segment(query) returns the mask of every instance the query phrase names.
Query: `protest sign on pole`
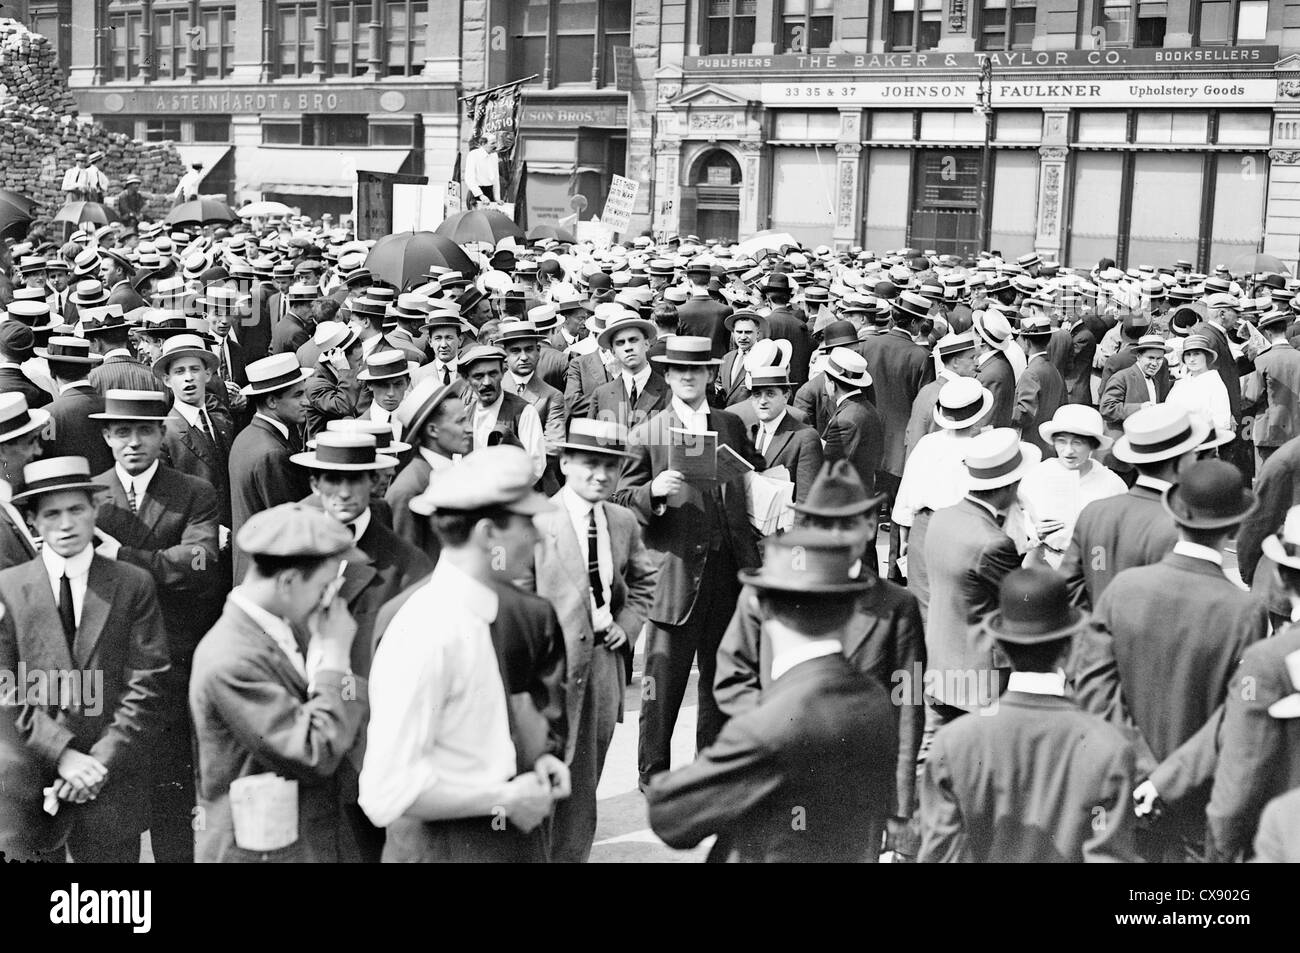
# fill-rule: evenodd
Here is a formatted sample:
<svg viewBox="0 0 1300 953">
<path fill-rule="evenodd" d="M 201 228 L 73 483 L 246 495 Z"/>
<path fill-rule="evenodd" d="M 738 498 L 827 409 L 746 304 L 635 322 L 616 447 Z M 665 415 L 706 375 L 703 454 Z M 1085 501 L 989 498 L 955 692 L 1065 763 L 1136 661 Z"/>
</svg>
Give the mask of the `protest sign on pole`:
<svg viewBox="0 0 1300 953">
<path fill-rule="evenodd" d="M 613 175 L 603 213 L 601 217 L 602 222 L 614 232 L 626 233 L 630 226 L 630 220 L 640 183 L 620 175 Z"/>
</svg>

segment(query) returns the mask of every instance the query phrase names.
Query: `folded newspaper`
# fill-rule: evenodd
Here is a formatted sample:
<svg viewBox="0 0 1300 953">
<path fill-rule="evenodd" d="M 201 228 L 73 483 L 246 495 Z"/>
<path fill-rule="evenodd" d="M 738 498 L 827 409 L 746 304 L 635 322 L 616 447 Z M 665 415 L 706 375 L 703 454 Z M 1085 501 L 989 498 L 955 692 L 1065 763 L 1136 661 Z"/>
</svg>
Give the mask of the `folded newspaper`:
<svg viewBox="0 0 1300 953">
<path fill-rule="evenodd" d="M 751 523 L 761 535 L 768 536 L 791 527 L 794 519 L 794 485 L 785 466 L 778 466 L 762 472 L 751 471 L 744 474 L 748 515 Z"/>
<path fill-rule="evenodd" d="M 277 850 L 293 844 L 298 838 L 298 781 L 279 777 L 270 772 L 236 779 L 230 785 L 229 794 L 235 842 L 241 849 L 262 852 Z"/>
</svg>

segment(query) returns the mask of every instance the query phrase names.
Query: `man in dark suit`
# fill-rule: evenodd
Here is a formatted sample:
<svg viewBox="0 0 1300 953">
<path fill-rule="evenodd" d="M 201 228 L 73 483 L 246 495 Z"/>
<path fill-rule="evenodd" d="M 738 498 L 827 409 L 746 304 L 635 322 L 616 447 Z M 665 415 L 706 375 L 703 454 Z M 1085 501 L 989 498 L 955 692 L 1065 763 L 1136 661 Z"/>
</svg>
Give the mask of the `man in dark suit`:
<svg viewBox="0 0 1300 953">
<path fill-rule="evenodd" d="M 1088 622 L 1081 611 L 1070 607 L 1063 582 L 1048 569 L 1029 569 L 1012 571 L 1001 583 L 1000 609 L 982 621 L 980 638 L 995 641 L 1011 663 L 1007 689 L 988 718 L 963 718 L 939 730 L 925 762 L 921 791 L 921 862 L 1136 862 L 1132 807 L 1134 752 L 1121 731 L 1097 716 L 1084 712 L 1068 697 L 1061 667 L 1070 653 L 1073 634 Z"/>
<path fill-rule="evenodd" d="M 1149 861 L 1186 862 L 1204 854 L 1205 810 L 1215 763 L 1217 724 L 1233 674 L 1247 648 L 1269 634 L 1268 614 L 1262 602 L 1230 581 L 1223 573 L 1223 548 L 1244 516 L 1257 505 L 1235 466 L 1219 460 L 1204 460 L 1189 467 L 1178 482 L 1164 492 L 1163 503 L 1179 526 L 1180 538 L 1172 551 L 1156 564 L 1128 569 L 1116 576 L 1095 605 L 1095 626 L 1080 636 L 1068 669 L 1081 707 L 1137 731 L 1138 778 L 1147 778 L 1134 792 L 1139 817 L 1149 813 L 1157 798 L 1166 806 L 1163 814 L 1139 839 L 1139 848 Z"/>
<path fill-rule="evenodd" d="M 1140 339 L 1151 332 L 1151 320 L 1144 312 L 1126 314 L 1120 326 L 1120 340 L 1118 350 L 1107 357 L 1100 376 L 1099 393 L 1105 390 L 1111 377 L 1134 363 L 1136 358 L 1136 346 Z"/>
<path fill-rule="evenodd" d="M 45 408 L 51 416 L 51 424 L 42 439 L 42 455 L 46 457 L 79 456 L 87 459 L 92 472 L 98 473 L 112 465 L 113 455 L 104 442 L 102 428 L 89 417 L 103 410 L 104 398 L 93 389 L 88 379 L 89 371 L 103 360 L 97 354 L 92 356 L 89 341 L 73 337 L 51 337 L 46 348 L 36 348 L 36 355 L 46 359 L 59 390 L 59 396 Z"/>
<path fill-rule="evenodd" d="M 353 546 L 352 534 L 331 517 L 298 504 L 283 504 L 253 515 L 237 532 L 235 543 L 250 565 L 240 584 L 227 596 L 223 614 L 198 645 L 188 697 L 196 734 L 198 804 L 205 822 L 196 835 L 196 859 L 202 863 L 279 862 L 338 862 L 342 833 L 339 768 L 353 746 L 367 709 L 367 679 L 348 670 L 356 626 L 337 590 L 340 560 Z M 239 847 L 230 800 L 232 782 L 268 771 L 297 782 L 297 839 L 291 844 L 268 852 Z"/>
<path fill-rule="evenodd" d="M 1118 460 L 1136 467 L 1137 480 L 1126 494 L 1092 502 L 1082 509 L 1059 571 L 1065 577 L 1073 603 L 1088 608 L 1096 605 L 1105 589 L 1120 571 L 1159 562 L 1178 540 L 1177 526 L 1161 504 L 1161 495 L 1196 458 L 1197 449 L 1211 434 L 1210 422 L 1191 418 L 1178 408 L 1163 404 L 1139 410 L 1124 421 L 1124 434 L 1111 450 Z"/>
<path fill-rule="evenodd" d="M 600 346 L 613 354 L 618 366 L 617 376 L 594 389 L 587 411 L 589 418 L 616 423 L 629 430 L 644 422 L 666 407 L 671 397 L 671 393 L 661 374 L 649 360 L 649 347 L 656 338 L 657 329 L 654 323 L 630 314 L 608 323 L 597 339 Z"/>
<path fill-rule="evenodd" d="M 571 356 L 566 369 L 564 395 L 569 417 L 588 416 L 592 395 L 600 386 L 613 380 L 617 372 L 617 361 L 600 349 L 579 356 Z"/>
<path fill-rule="evenodd" d="M 763 460 L 763 470 L 784 467 L 794 485 L 794 502 L 802 504 L 823 464 L 823 450 L 817 432 L 807 424 L 796 420 L 788 411 L 788 402 L 793 385 L 784 366 L 757 368 L 751 373 L 751 394 L 749 400 L 757 420 L 750 430 L 756 450 Z"/>
<path fill-rule="evenodd" d="M 764 333 L 769 339 L 789 341 L 792 347 L 790 362 L 790 377 L 798 387 L 807 382 L 813 346 L 811 335 L 801 311 L 796 313 L 790 306 L 793 289 L 788 275 L 782 272 L 775 272 L 768 275 L 759 286 L 759 290 L 764 294 L 771 309 L 766 318 L 767 325 Z"/>
<path fill-rule="evenodd" d="M 880 415 L 864 394 L 864 390 L 872 385 L 872 378 L 867 369 L 866 361 L 858 353 L 840 347 L 829 354 L 823 373 L 832 408 L 827 424 L 821 433 L 825 461 L 846 459 L 853 465 L 868 492 L 873 495 L 884 455 L 885 436 Z"/>
<path fill-rule="evenodd" d="M 1100 393 L 1099 410 L 1107 426 L 1107 434 L 1114 439 L 1122 436 L 1124 421 L 1144 407 L 1164 402 L 1173 384 L 1166 359 L 1167 349 L 1163 340 L 1157 335 L 1145 335 L 1136 342 L 1132 350 L 1135 359 L 1133 364 L 1112 375 Z M 1128 468 L 1121 462 L 1120 467 Z"/>
<path fill-rule="evenodd" d="M 748 399 L 750 392 L 746 384 L 746 374 L 745 359 L 758 339 L 764 335 L 767 325 L 766 319 L 752 310 L 735 311 L 724 320 L 724 325 L 729 331 L 735 347 L 724 355 L 716 380 L 717 406 L 725 408 Z"/>
<path fill-rule="evenodd" d="M 292 464 L 290 457 L 302 447 L 301 429 L 306 410 L 305 381 L 311 372 L 298 366 L 294 356 L 281 354 L 248 364 L 249 383 L 242 391 L 255 408 L 253 420 L 235 439 L 230 449 L 231 530 L 233 534 L 254 514 L 279 504 L 301 500 L 310 490 L 303 472 Z M 234 580 L 242 579 L 248 567 L 248 556 L 236 548 L 234 555 Z"/>
<path fill-rule="evenodd" d="M 23 472 L 25 467 L 41 454 L 40 435 L 51 419 L 46 411 L 28 408 L 25 397 L 20 393 L 0 393 L 0 570 L 24 563 L 37 555 L 38 547 L 22 515 L 9 501 L 9 497 L 23 488 Z"/>
<path fill-rule="evenodd" d="M 34 356 L 35 336 L 30 328 L 18 321 L 0 321 L 0 393 L 18 393 L 23 395 L 30 407 L 42 407 L 52 402 L 52 395 L 33 381 L 23 370 L 21 365 Z"/>
<path fill-rule="evenodd" d="M 309 439 L 324 429 L 327 421 L 360 417 L 370 406 L 370 392 L 358 375 L 365 369 L 364 348 L 355 328 L 348 325 L 339 325 L 333 328 L 333 336 L 321 342 L 323 354 L 312 369 L 306 385 L 306 398 L 305 433 Z"/>
<path fill-rule="evenodd" d="M 135 267 L 120 249 L 102 249 L 101 254 L 106 261 L 107 267 L 104 283 L 109 292 L 106 304 L 119 306 L 125 314 L 140 308 L 148 307 L 148 301 L 135 290 L 133 283 L 136 273 Z"/>
<path fill-rule="evenodd" d="M 150 808 L 151 844 L 159 862 L 193 862 L 192 811 L 194 800 L 190 721 L 187 694 L 191 662 L 195 646 L 219 614 L 219 595 L 225 591 L 224 574 L 219 571 L 218 504 L 214 489 L 159 462 L 168 411 L 164 397 L 154 391 L 109 391 L 104 411 L 92 417 L 102 429 L 101 438 L 111 449 L 115 463 L 95 479 L 110 490 L 100 500 L 97 521 L 98 554 L 142 568 L 151 575 L 158 593 L 171 666 L 161 683 L 160 729 L 151 766 L 154 782 Z"/>
<path fill-rule="evenodd" d="M 458 457 L 469 452 L 472 446 L 472 436 L 467 409 L 456 384 L 444 386 L 435 378 L 426 378 L 416 383 L 396 411 L 396 417 L 402 424 L 404 433 L 416 447 L 410 462 L 394 478 L 384 496 L 391 508 L 394 532 L 436 562 L 439 545 L 426 520 L 410 511 L 410 501 L 424 493 L 436 474 L 450 467 Z"/>
<path fill-rule="evenodd" d="M 843 655 L 854 669 L 896 692 L 902 679 L 917 687 L 925 664 L 924 631 L 916 599 L 903 588 L 868 572 L 872 584 L 858 596 L 852 615 L 842 634 Z M 720 708 L 729 719 L 755 707 L 771 683 L 772 648 L 754 590 L 745 587 L 719 649 L 714 689 Z M 831 531 L 860 540 L 865 566 L 871 567 L 880 497 L 868 498 L 856 473 L 845 460 L 823 467 L 804 502 L 796 507 L 798 526 Z M 898 743 L 892 805 L 887 819 L 889 847 L 914 858 L 917 847 L 908 841 L 907 828 L 915 806 L 917 756 L 924 724 L 924 707 L 918 690 L 893 700 Z"/>
<path fill-rule="evenodd" d="M 732 310 L 729 306 L 714 299 L 708 292 L 708 283 L 711 276 L 711 266 L 705 261 L 696 258 L 687 265 L 686 273 L 690 286 L 687 300 L 678 306 L 678 335 L 708 337 L 711 342 L 711 357 L 721 359 L 728 350 L 730 334 L 724 323 Z"/>
<path fill-rule="evenodd" d="M 1290 315 L 1278 308 L 1260 317 L 1257 328 L 1269 338 L 1270 346 L 1255 357 L 1255 369 L 1242 380 L 1243 415 L 1254 417 L 1253 437 L 1257 455 L 1257 471 L 1276 450 L 1300 432 L 1300 352 L 1286 339 L 1285 332 Z"/>
<path fill-rule="evenodd" d="M 148 366 L 137 359 L 130 346 L 129 330 L 120 305 L 81 309 L 80 334 L 90 341 L 96 353 L 103 358 L 103 362 L 91 370 L 88 378 L 93 388 L 102 396 L 110 389 L 146 390 L 150 389 L 165 390 Z M 79 294 L 84 283 L 77 285 Z"/>
<path fill-rule="evenodd" d="M 718 362 L 706 337 L 682 335 L 670 339 L 664 357 L 654 359 L 665 367 L 665 379 L 674 396 L 667 408 L 632 432 L 627 443 L 634 456 L 626 465 L 613 501 L 634 511 L 643 524 L 647 549 L 660 561 L 660 581 L 649 614 L 645 676 L 654 694 L 642 701 L 638 769 L 643 788 L 654 774 L 670 768 L 670 741 L 695 656 L 699 664 L 697 748 L 704 749 L 715 739 L 723 721 L 712 692 L 717 649 L 739 593 L 735 572 L 758 564 L 755 534 L 747 516 L 744 489 L 739 481 L 686 477 L 673 463 L 686 466 L 699 449 L 673 430 L 678 427 L 692 434 L 715 433 L 719 449 L 724 445 L 756 467 L 762 466 L 740 421 L 728 412 L 708 407 L 706 399 L 711 374 Z"/>
<path fill-rule="evenodd" d="M 1056 456 L 1055 450 L 1048 441 L 1043 440 L 1039 430 L 1041 424 L 1051 420 L 1065 399 L 1065 385 L 1061 374 L 1048 358 L 1045 345 L 1053 332 L 1049 320 L 1044 316 L 1036 316 L 1022 321 L 1020 333 L 1026 344 L 1028 364 L 1016 384 L 1013 426 L 1021 431 L 1022 439 L 1036 446 L 1045 457 Z"/>
<path fill-rule="evenodd" d="M 540 350 L 541 336 L 530 321 L 507 319 L 499 325 L 494 344 L 506 352 L 506 371 L 502 377 L 502 386 L 506 393 L 514 394 L 530 404 L 542 424 L 546 457 L 546 468 L 543 478 L 543 492 L 558 490 L 560 483 L 558 468 L 558 446 L 564 440 L 566 421 L 566 406 L 561 392 L 547 384 L 537 372 L 537 361 Z"/>
<path fill-rule="evenodd" d="M 809 377 L 807 382 L 797 388 L 791 405 L 819 434 L 823 433 L 835 407 L 827 389 L 823 370 Z M 838 347 L 845 347 L 865 356 L 852 323 L 847 321 L 833 322 L 824 329 L 819 351 L 823 357 Z M 872 397 L 869 390 L 868 401 Z"/>
<path fill-rule="evenodd" d="M 711 745 L 702 748 L 693 764 L 653 778 L 646 793 L 651 827 L 670 847 L 688 848 L 716 834 L 709 860 L 740 862 L 820 861 L 841 862 L 875 861 L 880 851 L 880 832 L 891 807 L 897 735 L 886 688 L 855 670 L 843 656 L 843 641 L 858 595 L 873 584 L 850 570 L 861 553 L 858 544 L 823 530 L 801 529 L 767 539 L 762 570 L 740 573 L 740 580 L 754 589 L 771 643 L 771 681 L 759 704 L 731 718 Z"/>
<path fill-rule="evenodd" d="M 527 316 L 542 336 L 540 343 L 536 367 L 536 373 L 548 384 L 563 393 L 566 387 L 566 375 L 571 356 L 562 349 L 556 346 L 553 337 L 560 325 L 559 315 L 554 305 L 547 303 L 528 309 Z"/>
<path fill-rule="evenodd" d="M 1066 384 L 1066 402 L 1092 405 L 1091 377 L 1097 342 L 1087 322 L 1080 318 L 1069 323 L 1068 328 L 1070 339 L 1069 349 L 1064 361 L 1064 368 L 1061 372 Z"/>
<path fill-rule="evenodd" d="M 32 670 L 63 671 L 81 679 L 79 697 L 69 697 L 65 679 L 42 704 L 20 693 L 16 722 L 24 745 L 39 758 L 47 783 L 59 801 L 59 811 L 71 814 L 66 850 L 75 862 L 134 863 L 140 858 L 140 834 L 149 827 L 150 752 L 158 729 L 163 679 L 168 669 L 167 641 L 153 583 L 146 570 L 98 555 L 93 548 L 96 516 L 93 495 L 108 488 L 92 481 L 84 460 L 74 456 L 34 462 L 25 469 L 26 490 L 13 499 L 32 511 L 36 528 L 44 542 L 40 556 L 0 573 L 0 670 L 16 672 L 20 663 Z"/>
<path fill-rule="evenodd" d="M 1015 372 L 1005 352 L 1008 348 L 1013 346 L 1011 328 L 1005 317 L 993 310 L 976 313 L 973 325 L 979 346 L 975 378 L 994 395 L 994 405 L 988 421 L 990 426 L 999 428 L 1012 426 L 1016 385 Z"/>
<path fill-rule="evenodd" d="M 1280 528 L 1290 508 L 1300 503 L 1300 438 L 1293 438 L 1271 455 L 1257 475 L 1254 486 L 1260 504 L 1257 510 L 1243 521 L 1237 536 L 1237 553 L 1239 573 L 1267 603 L 1279 622 L 1285 621 L 1289 614 L 1289 601 L 1281 590 L 1273 570 L 1273 562 L 1262 555 L 1262 541 Z"/>
<path fill-rule="evenodd" d="M 319 290 L 316 286 L 304 283 L 292 285 L 286 298 L 288 307 L 283 315 L 278 317 L 272 330 L 270 344 L 270 353 L 296 353 L 297 349 L 311 339 L 315 324 L 312 315 L 312 305 L 319 295 Z"/>
</svg>

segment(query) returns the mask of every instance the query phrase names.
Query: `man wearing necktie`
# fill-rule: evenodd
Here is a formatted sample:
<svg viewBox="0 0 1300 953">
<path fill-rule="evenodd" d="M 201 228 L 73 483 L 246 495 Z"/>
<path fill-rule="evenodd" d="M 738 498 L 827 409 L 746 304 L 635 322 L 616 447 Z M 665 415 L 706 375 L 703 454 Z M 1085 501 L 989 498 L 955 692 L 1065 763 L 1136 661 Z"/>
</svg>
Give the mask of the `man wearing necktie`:
<svg viewBox="0 0 1300 953">
<path fill-rule="evenodd" d="M 103 435 L 115 458 L 115 466 L 96 478 L 110 489 L 100 500 L 97 524 L 99 555 L 139 567 L 151 575 L 158 592 L 171 663 L 169 674 L 161 681 L 161 732 L 154 754 L 154 782 L 150 826 L 154 856 L 161 862 L 193 862 L 192 812 L 194 795 L 187 689 L 193 648 L 219 615 L 220 599 L 228 584 L 219 559 L 219 508 L 215 490 L 201 480 L 164 465 L 160 459 L 168 413 L 164 396 L 152 391 L 109 390 L 103 412 L 91 416 L 103 424 Z"/>
<path fill-rule="evenodd" d="M 25 397 L 20 393 L 0 394 L 0 571 L 25 562 L 37 555 L 39 546 L 21 514 L 11 501 L 11 496 L 22 489 L 22 475 L 24 467 L 41 454 L 40 436 L 51 418 L 46 410 L 28 407 Z"/>
<path fill-rule="evenodd" d="M 102 481 L 92 481 L 84 458 L 66 457 L 35 461 L 24 469 L 25 490 L 12 501 L 29 511 L 44 542 L 40 556 L 0 573 L 0 671 L 56 670 L 80 680 L 83 691 L 71 692 L 65 678 L 43 699 L 21 694 L 15 721 L 24 745 L 41 763 L 48 792 L 58 799 L 58 815 L 67 826 L 66 837 L 49 859 L 71 858 L 75 862 L 134 863 L 140 858 L 140 834 L 149 827 L 150 774 L 162 703 L 162 682 L 168 671 L 168 647 L 153 583 L 147 571 L 95 552 L 95 494 L 109 489 Z"/>
<path fill-rule="evenodd" d="M 373 351 L 366 359 L 366 367 L 357 374 L 357 379 L 370 394 L 370 405 L 365 415 L 371 420 L 391 427 L 393 439 L 401 439 L 401 423 L 394 415 L 410 387 L 411 379 L 407 358 L 403 352 L 389 349 Z"/>
<path fill-rule="evenodd" d="M 427 347 L 433 359 L 417 369 L 412 376 L 413 384 L 426 377 L 434 377 L 440 385 L 447 386 L 460 380 L 456 370 L 456 363 L 461 344 L 462 322 L 459 314 L 446 311 L 434 311 L 422 326 L 428 337 Z"/>
<path fill-rule="evenodd" d="M 649 361 L 649 350 L 657 335 L 656 325 L 632 312 L 626 312 L 622 317 L 609 321 L 598 337 L 599 346 L 613 354 L 619 371 L 615 378 L 597 387 L 593 393 L 587 414 L 593 419 L 614 422 L 629 429 L 642 423 L 667 406 L 671 393 L 662 376 Z"/>
<path fill-rule="evenodd" d="M 532 406 L 543 425 L 547 461 L 543 490 L 553 492 L 559 488 L 558 453 L 565 436 L 565 405 L 562 393 L 545 382 L 536 371 L 542 337 L 530 321 L 508 320 L 502 322 L 497 332 L 496 345 L 506 351 L 507 376 L 512 393 Z"/>
</svg>

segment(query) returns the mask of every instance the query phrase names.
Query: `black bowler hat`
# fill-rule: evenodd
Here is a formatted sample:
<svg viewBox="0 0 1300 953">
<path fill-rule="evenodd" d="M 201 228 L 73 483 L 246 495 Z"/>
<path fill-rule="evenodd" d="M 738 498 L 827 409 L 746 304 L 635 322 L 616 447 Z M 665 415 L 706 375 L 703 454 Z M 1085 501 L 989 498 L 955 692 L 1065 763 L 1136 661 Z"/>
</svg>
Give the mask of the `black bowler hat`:
<svg viewBox="0 0 1300 953">
<path fill-rule="evenodd" d="M 819 350 L 828 351 L 838 347 L 854 347 L 859 343 L 856 329 L 851 322 L 844 320 L 830 322 L 823 330 L 823 335 Z"/>
<path fill-rule="evenodd" d="M 1055 572 L 1040 568 L 1017 569 L 1004 577 L 999 589 L 999 609 L 987 615 L 980 626 L 981 642 L 991 637 L 998 641 L 1020 645 L 1032 645 L 1056 641 L 1071 636 L 1082 627 L 1086 618 L 1081 610 L 1071 606 L 1064 578 Z"/>
<path fill-rule="evenodd" d="M 1191 529 L 1215 530 L 1228 528 L 1239 524 L 1259 507 L 1258 497 L 1245 487 L 1242 474 L 1234 465 L 1221 460 L 1210 459 L 1197 462 L 1182 475 L 1180 482 L 1169 487 L 1163 494 L 1163 505 L 1178 525 Z"/>
</svg>

